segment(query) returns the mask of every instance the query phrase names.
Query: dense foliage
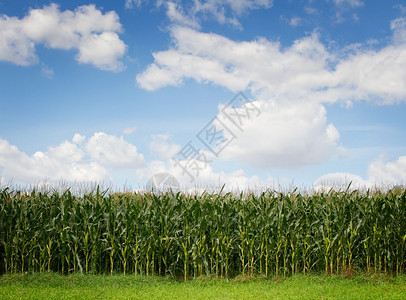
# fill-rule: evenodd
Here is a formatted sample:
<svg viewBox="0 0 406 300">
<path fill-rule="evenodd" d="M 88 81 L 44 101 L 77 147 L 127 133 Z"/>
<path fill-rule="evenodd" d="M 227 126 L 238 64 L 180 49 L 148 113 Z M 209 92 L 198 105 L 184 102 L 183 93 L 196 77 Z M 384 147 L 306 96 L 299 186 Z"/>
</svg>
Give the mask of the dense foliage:
<svg viewBox="0 0 406 300">
<path fill-rule="evenodd" d="M 170 274 L 186 278 L 202 275 L 227 276 L 261 274 L 268 276 L 286 276 L 299 272 L 306 273 L 310 271 L 336 273 L 355 269 L 370 272 L 383 272 L 394 274 L 405 272 L 406 262 L 406 192 L 403 188 L 393 189 L 385 192 L 331 191 L 323 193 L 303 194 L 296 191 L 285 193 L 270 191 L 260 194 L 250 193 L 237 195 L 229 193 L 190 195 L 167 193 L 123 193 L 109 194 L 98 189 L 82 196 L 75 196 L 68 189 L 65 193 L 32 191 L 28 193 L 5 188 L 0 190 L 0 273 L 56 271 L 65 274 L 72 272 L 97 273 L 110 273 L 117 272 L 150 275 L 161 275 Z"/>
</svg>

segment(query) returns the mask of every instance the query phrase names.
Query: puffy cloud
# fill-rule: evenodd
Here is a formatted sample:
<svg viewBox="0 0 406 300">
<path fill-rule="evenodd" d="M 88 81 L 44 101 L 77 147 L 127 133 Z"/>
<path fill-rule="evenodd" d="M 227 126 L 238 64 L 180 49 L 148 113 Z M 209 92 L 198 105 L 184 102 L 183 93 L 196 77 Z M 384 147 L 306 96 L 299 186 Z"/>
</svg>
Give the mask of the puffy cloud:
<svg viewBox="0 0 406 300">
<path fill-rule="evenodd" d="M 75 144 L 66 141 L 55 147 L 49 147 L 48 152 L 47 152 L 50 157 L 54 158 L 59 161 L 68 163 L 72 163 L 79 162 L 83 159 L 84 155 L 84 152 Z"/>
<path fill-rule="evenodd" d="M 108 181 L 112 179 L 112 171 L 119 169 L 136 169 L 144 166 L 144 159 L 142 155 L 137 152 L 137 148 L 123 139 L 100 132 L 95 134 L 86 141 L 85 137 L 79 134 L 75 134 L 73 138 L 73 142 L 65 141 L 56 146 L 48 147 L 47 151 L 37 151 L 31 157 L 6 141 L 0 138 L 0 172 L 3 182 L 12 181 L 19 184 L 24 184 L 37 183 L 46 179 L 55 182 L 62 180 L 70 182 L 97 182 Z"/>
<path fill-rule="evenodd" d="M 175 45 L 174 49 L 153 53 L 155 62 L 142 73 L 137 76 L 137 81 L 140 86 L 146 89 L 155 89 L 167 85 L 178 85 L 186 78 L 192 78 L 199 82 L 211 82 L 224 86 L 233 91 L 243 90 L 249 87 L 253 89 L 261 89 L 265 87 L 278 93 L 291 91 L 293 85 L 296 89 L 319 89 L 323 87 L 328 79 L 328 60 L 330 56 L 324 47 L 319 41 L 316 34 L 296 41 L 290 48 L 282 49 L 279 43 L 261 39 L 250 42 L 236 42 L 216 34 L 201 33 L 189 28 L 174 26 L 171 30 Z"/>
<path fill-rule="evenodd" d="M 73 135 L 72 141 L 76 144 L 80 144 L 84 142 L 86 138 L 86 137 L 77 133 Z"/>
<path fill-rule="evenodd" d="M 336 71 L 332 74 L 330 86 L 324 93 L 320 93 L 319 97 L 324 97 L 324 100 L 334 102 L 340 100 L 373 100 L 378 99 L 378 102 L 389 104 L 399 101 L 405 101 L 406 91 L 406 45 L 402 44 L 398 46 L 390 45 L 379 51 L 360 51 L 341 62 L 336 67 Z M 335 81 L 335 85 L 331 84 Z"/>
<path fill-rule="evenodd" d="M 394 33 L 394 42 L 378 50 L 373 50 L 360 46 L 350 55 L 345 48 L 340 52 L 329 52 L 315 34 L 296 40 L 290 47 L 282 48 L 280 44 L 263 38 L 252 41 L 237 42 L 213 33 L 203 33 L 190 28 L 179 26 L 170 27 L 174 46 L 168 50 L 153 53 L 154 61 L 145 71 L 137 75 L 136 80 L 140 87 L 151 91 L 169 85 L 179 85 L 188 77 L 200 82 L 221 85 L 233 91 L 249 89 L 257 96 L 263 98 L 305 99 L 322 103 L 339 101 L 350 102 L 356 100 L 377 100 L 387 104 L 406 100 L 406 45 L 405 41 L 406 23 L 402 18 L 392 22 L 392 29 Z"/>
<path fill-rule="evenodd" d="M 331 189 L 337 189 L 346 190 L 347 188 L 354 189 L 361 189 L 368 188 L 372 187 L 371 183 L 363 179 L 359 176 L 354 174 L 348 173 L 330 173 L 320 177 L 314 181 L 313 185 L 313 189 L 317 191 L 327 191 Z"/>
<path fill-rule="evenodd" d="M 23 32 L 22 23 L 19 19 L 15 18 L 11 18 L 7 16 L 3 15 L 0 18 L 0 60 L 7 61 L 19 65 L 26 66 L 37 62 L 38 59 L 35 53 L 35 43 Z"/>
<path fill-rule="evenodd" d="M 322 105 L 309 102 L 290 102 L 286 103 L 274 102 L 257 102 L 260 113 L 257 117 L 251 112 L 250 120 L 243 125 L 241 132 L 223 113 L 218 116 L 236 138 L 224 150 L 221 154 L 222 158 L 238 159 L 248 163 L 258 168 L 296 168 L 301 166 L 318 164 L 327 160 L 337 152 L 337 146 L 340 136 L 333 124 L 327 124 L 326 111 Z M 231 134 L 225 131 L 227 140 L 231 138 Z M 240 111 L 240 115 L 246 118 L 246 112 Z"/>
<path fill-rule="evenodd" d="M 3 169 L 1 176 L 6 180 L 12 181 L 19 184 L 35 183 L 45 179 L 53 181 L 58 181 L 62 179 L 69 181 L 101 181 L 109 179 L 109 175 L 106 169 L 96 162 L 86 162 L 82 161 L 83 153 L 76 145 L 66 141 L 56 147 L 50 147 L 47 152 L 43 152 L 39 151 L 30 156 L 21 151 L 16 147 L 10 144 L 6 141 L 0 138 L 0 165 Z"/>
<path fill-rule="evenodd" d="M 194 173 L 192 179 L 190 176 L 183 172 L 182 168 L 174 164 L 169 163 L 169 161 L 155 160 L 148 163 L 145 168 L 138 169 L 136 172 L 138 179 L 142 182 L 146 183 L 153 175 L 164 172 L 170 174 L 176 178 L 180 184 L 181 189 L 185 191 L 199 189 L 220 189 L 225 183 L 225 189 L 226 191 L 263 189 L 267 187 L 277 187 L 279 184 L 270 177 L 264 180 L 257 176 L 247 176 L 243 170 L 241 169 L 231 172 L 223 172 L 225 171 L 216 172 L 209 163 L 200 169 L 198 173 Z M 187 161 L 181 161 L 182 165 Z"/>
<path fill-rule="evenodd" d="M 225 87 L 232 91 L 249 90 L 261 106 L 262 114 L 246 127 L 243 132 L 222 154 L 222 158 L 239 159 L 257 167 L 289 167 L 320 163 L 329 159 L 338 149 L 339 134 L 334 125 L 327 123 L 324 103 L 341 102 L 349 104 L 353 101 L 371 101 L 388 104 L 406 100 L 406 44 L 403 39 L 406 24 L 402 18 L 392 22 L 393 42 L 378 49 L 360 46 L 354 47 L 350 53 L 347 48 L 340 51 L 331 52 L 321 42 L 317 33 L 296 40 L 288 47 L 283 48 L 278 42 L 273 42 L 263 38 L 251 41 L 234 41 L 226 37 L 212 33 L 204 33 L 184 26 L 172 26 L 170 30 L 173 40 L 173 46 L 167 50 L 154 53 L 154 62 L 143 72 L 137 75 L 136 80 L 140 87 L 151 91 L 169 85 L 181 85 L 188 77 L 203 83 L 211 83 Z"/>
<path fill-rule="evenodd" d="M 167 2 L 167 15 L 171 22 L 172 22 L 183 25 L 188 26 L 195 28 L 200 28 L 200 26 L 194 18 L 185 15 L 178 3 L 171 2 Z"/>
<path fill-rule="evenodd" d="M 31 9 L 26 17 L 20 19 L 3 16 L 0 19 L 0 59 L 12 62 L 21 65 L 28 65 L 38 61 L 35 52 L 35 44 L 43 44 L 50 48 L 66 50 L 78 49 L 76 60 L 81 63 L 91 64 L 103 70 L 118 71 L 123 70 L 123 65 L 119 60 L 126 53 L 126 46 L 118 36 L 122 29 L 118 16 L 115 12 L 111 11 L 104 14 L 93 5 L 80 6 L 73 11 L 60 11 L 58 5 L 51 4 L 40 9 Z"/>
<path fill-rule="evenodd" d="M 126 141 L 121 137 L 120 138 L 100 132 L 97 132 L 89 139 L 85 147 L 85 149 L 92 159 L 102 164 L 114 167 L 123 168 L 138 168 L 144 164 L 144 159 L 143 155 L 138 153 L 137 147 L 131 144 Z"/>
<path fill-rule="evenodd" d="M 394 40 L 395 44 L 405 44 L 406 42 L 406 19 L 403 17 L 395 19 L 391 23 L 391 28 L 394 33 Z"/>
<path fill-rule="evenodd" d="M 137 76 L 138 84 L 146 89 L 151 90 L 170 84 L 178 85 L 186 78 L 193 78 L 199 82 L 210 82 L 224 86 L 233 91 L 251 89 L 261 101 L 261 115 L 248 125 L 233 143 L 222 154 L 223 158 L 239 159 L 257 167 L 267 168 L 272 167 L 292 167 L 319 163 L 328 159 L 336 151 L 339 135 L 333 124 L 327 124 L 325 108 L 305 95 L 313 89 L 321 89 L 329 80 L 328 60 L 330 55 L 319 41 L 317 35 L 306 37 L 295 42 L 290 48 L 282 49 L 279 43 L 274 43 L 264 39 L 251 42 L 235 42 L 220 35 L 201 33 L 189 28 L 176 26 L 171 30 L 175 41 L 175 49 L 154 53 L 155 62 L 144 72 Z M 231 128 L 233 124 L 227 124 Z"/>
<path fill-rule="evenodd" d="M 164 159 L 169 160 L 182 148 L 180 146 L 174 143 L 169 143 L 168 140 L 171 136 L 168 134 L 159 134 L 155 135 L 151 135 L 151 141 L 149 145 L 150 150 L 155 153 L 157 153 L 160 159 Z"/>
<path fill-rule="evenodd" d="M 237 191 L 263 189 L 267 187 L 274 187 L 278 184 L 270 177 L 264 181 L 259 177 L 254 175 L 248 177 L 242 169 L 231 172 L 215 172 L 212 167 L 209 165 L 199 172 L 199 176 L 196 177 L 192 183 L 189 177 L 182 173 L 181 168 L 173 168 L 170 173 L 177 178 L 180 183 L 180 186 L 186 189 L 196 188 L 207 189 L 220 189 L 225 183 L 225 191 Z"/>
<path fill-rule="evenodd" d="M 118 61 L 124 54 L 126 47 L 123 41 L 121 41 L 116 33 L 112 32 L 104 32 L 100 34 L 94 34 L 90 36 L 83 40 L 79 46 L 79 52 L 75 59 L 80 63 L 92 64 L 103 70 L 114 71 L 121 71 L 124 67 L 122 63 Z"/>
<path fill-rule="evenodd" d="M 406 156 L 400 156 L 396 161 L 386 161 L 383 154 L 377 158 L 371 162 L 368 168 L 368 178 L 364 179 L 357 175 L 348 173 L 332 173 L 324 175 L 314 181 L 313 188 L 317 190 L 324 189 L 337 188 L 346 189 L 351 182 L 351 188 L 355 189 L 359 189 L 375 187 L 381 188 L 392 187 L 395 185 L 404 185 L 406 182 Z"/>
<path fill-rule="evenodd" d="M 206 157 L 206 162 L 199 161 L 198 159 L 189 157 L 181 159 L 177 154 L 182 147 L 175 143 L 169 141 L 170 135 L 167 134 L 151 135 L 150 149 L 159 155 L 158 159 L 147 162 L 144 167 L 136 169 L 136 175 L 139 181 L 146 184 L 151 177 L 159 173 L 169 173 L 175 177 L 179 182 L 183 191 L 194 190 L 197 188 L 206 189 L 217 189 L 221 188 L 223 184 L 226 184 L 225 190 L 245 190 L 249 189 L 254 190 L 269 187 L 277 187 L 278 183 L 269 176 L 265 181 L 258 176 L 249 176 L 241 169 L 230 172 L 216 172 L 211 164 L 215 159 L 215 155 L 207 151 L 201 149 L 197 149 L 198 153 Z M 173 156 L 178 160 L 178 164 L 173 160 Z M 180 166 L 186 166 L 187 172 Z"/>
<path fill-rule="evenodd" d="M 406 156 L 400 156 L 396 161 L 392 161 L 386 162 L 383 155 L 372 162 L 369 167 L 368 171 L 368 175 L 370 180 L 378 184 L 406 184 Z"/>
</svg>

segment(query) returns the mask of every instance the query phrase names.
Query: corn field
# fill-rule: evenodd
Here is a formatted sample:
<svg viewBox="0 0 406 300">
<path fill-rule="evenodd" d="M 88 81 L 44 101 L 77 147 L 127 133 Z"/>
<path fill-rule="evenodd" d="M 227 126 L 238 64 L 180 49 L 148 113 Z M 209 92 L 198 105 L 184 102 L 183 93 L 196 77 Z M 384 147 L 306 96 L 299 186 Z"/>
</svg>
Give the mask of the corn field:
<svg viewBox="0 0 406 300">
<path fill-rule="evenodd" d="M 406 190 L 402 188 L 394 189 L 384 192 L 334 191 L 306 194 L 295 191 L 285 193 L 269 191 L 258 194 L 207 193 L 192 195 L 168 192 L 159 194 L 149 193 L 120 193 L 110 194 L 99 189 L 80 196 L 75 195 L 68 190 L 62 193 L 35 191 L 25 192 L 3 188 L 0 193 L 0 273 L 33 272 L 44 272 L 51 271 L 66 274 L 74 272 L 111 274 L 116 273 L 150 276 L 155 275 L 171 275 L 186 279 L 202 275 L 224 277 L 262 275 L 269 277 L 285 277 L 295 273 L 322 272 L 328 274 L 339 274 L 353 270 L 365 272 L 384 272 L 390 274 L 404 273 L 406 265 Z"/>
</svg>

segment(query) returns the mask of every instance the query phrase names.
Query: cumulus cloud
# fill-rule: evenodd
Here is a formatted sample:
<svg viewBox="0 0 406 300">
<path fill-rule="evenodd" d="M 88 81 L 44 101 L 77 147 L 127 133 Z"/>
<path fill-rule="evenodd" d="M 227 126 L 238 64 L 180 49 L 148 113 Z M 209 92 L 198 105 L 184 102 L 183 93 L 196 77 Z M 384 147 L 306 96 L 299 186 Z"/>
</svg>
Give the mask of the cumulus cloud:
<svg viewBox="0 0 406 300">
<path fill-rule="evenodd" d="M 355 189 L 359 189 L 375 187 L 391 187 L 397 185 L 404 185 L 406 182 L 406 156 L 401 156 L 394 161 L 386 161 L 384 155 L 378 156 L 378 158 L 371 162 L 368 168 L 368 178 L 364 179 L 357 175 L 348 173 L 332 173 L 326 174 L 315 180 L 312 187 L 317 190 L 323 189 L 338 188 L 344 189 L 348 187 L 351 182 L 351 188 Z"/>
<path fill-rule="evenodd" d="M 4 182 L 11 181 L 21 184 L 35 183 L 44 180 L 58 181 L 62 179 L 69 181 L 101 181 L 109 179 L 109 175 L 106 169 L 96 162 L 88 162 L 82 161 L 83 153 L 76 145 L 66 141 L 56 147 L 51 147 L 45 152 L 39 151 L 30 156 L 20 150 L 3 139 L 0 139 L 0 165 L 3 170 L 1 175 L 3 178 Z"/>
<path fill-rule="evenodd" d="M 336 153 L 340 135 L 334 125 L 327 123 L 326 110 L 322 105 L 309 102 L 291 102 L 283 103 L 275 101 L 261 102 L 257 101 L 257 105 L 261 113 L 257 116 L 251 116 L 251 120 L 245 123 L 241 132 L 223 113 L 218 116 L 236 138 L 221 154 L 222 159 L 239 159 L 257 168 L 296 168 L 301 166 L 318 164 L 327 160 Z M 226 138 L 230 138 L 230 133 L 226 132 Z M 245 112 L 240 112 L 241 116 L 245 116 Z"/>
<path fill-rule="evenodd" d="M 339 134 L 333 125 L 326 122 L 326 112 L 323 106 L 312 101 L 305 101 L 300 98 L 313 88 L 321 88 L 324 79 L 328 73 L 327 62 L 330 56 L 315 34 L 297 41 L 289 49 L 281 49 L 280 44 L 263 39 L 251 42 L 235 42 L 220 35 L 201 33 L 189 28 L 175 26 L 171 31 L 175 41 L 175 49 L 154 53 L 155 63 L 137 77 L 138 84 L 145 89 L 152 90 L 169 84 L 178 85 L 186 78 L 193 78 L 199 82 L 210 82 L 224 86 L 233 91 L 251 89 L 261 101 L 261 115 L 253 122 L 249 124 L 233 143 L 223 152 L 222 157 L 229 159 L 239 159 L 260 168 L 279 167 L 292 167 L 319 163 L 328 159 L 335 151 L 339 138 Z"/>
<path fill-rule="evenodd" d="M 172 168 L 171 173 L 179 180 L 181 187 L 188 188 L 217 189 L 221 188 L 225 184 L 225 191 L 240 191 L 247 190 L 264 189 L 267 187 L 274 187 L 278 184 L 270 177 L 265 180 L 263 180 L 259 177 L 255 175 L 249 176 L 241 169 L 231 172 L 226 172 L 222 171 L 218 172 L 214 171 L 210 164 L 199 172 L 199 176 L 195 178 L 193 182 L 191 182 L 189 177 L 182 173 L 181 168 Z"/>
<path fill-rule="evenodd" d="M 394 39 L 395 44 L 405 44 L 406 42 L 406 19 L 403 17 L 395 19 L 391 23 L 391 28 L 394 33 L 393 39 Z"/>
<path fill-rule="evenodd" d="M 143 155 L 138 153 L 136 146 L 129 143 L 121 137 L 120 138 L 101 132 L 97 132 L 87 141 L 85 148 L 86 151 L 92 159 L 104 165 L 121 168 L 136 168 L 142 166 L 144 163 L 144 159 Z"/>
<path fill-rule="evenodd" d="M 331 51 L 323 45 L 317 32 L 296 40 L 289 47 L 282 47 L 280 43 L 261 38 L 251 41 L 234 41 L 224 36 L 212 33 L 205 33 L 188 27 L 175 25 L 170 28 L 173 44 L 168 50 L 153 53 L 154 62 L 135 78 L 139 86 L 147 90 L 154 90 L 169 85 L 178 86 L 190 78 L 202 83 L 212 83 L 234 91 L 248 90 L 261 105 L 262 113 L 222 154 L 222 158 L 242 160 L 257 167 L 288 167 L 317 164 L 327 160 L 339 150 L 339 134 L 334 125 L 327 123 L 324 105 L 328 103 L 342 102 L 348 105 L 355 101 L 367 101 L 383 104 L 393 104 L 406 99 L 406 43 L 404 39 L 406 30 L 405 21 L 402 18 L 392 21 L 393 41 L 378 49 L 360 45 L 336 51 Z"/>
<path fill-rule="evenodd" d="M 72 141 L 76 144 L 81 144 L 85 141 L 86 137 L 80 134 L 77 133 L 73 135 Z"/>
<path fill-rule="evenodd" d="M 118 16 L 114 11 L 103 13 L 93 5 L 85 5 L 77 7 L 74 11 L 60 11 L 59 6 L 54 3 L 39 9 L 31 9 L 26 16 L 21 19 L 4 15 L 0 17 L 0 60 L 8 61 L 20 65 L 29 65 L 39 61 L 34 49 L 36 44 L 42 44 L 49 48 L 65 50 L 77 49 L 78 53 L 75 58 L 80 63 L 91 64 L 100 69 L 112 71 L 120 71 L 125 67 L 119 60 L 125 53 L 127 47 L 117 34 L 123 31 Z"/>
<path fill-rule="evenodd" d="M 192 178 L 184 172 L 182 168 L 175 164 L 171 163 L 167 160 L 153 160 L 148 163 L 145 168 L 138 169 L 136 173 L 139 180 L 145 183 L 154 175 L 162 172 L 169 173 L 177 179 L 182 190 L 192 190 L 197 188 L 206 189 L 219 189 L 225 184 L 225 191 L 265 189 L 267 187 L 277 187 L 278 183 L 269 176 L 265 181 L 258 176 L 248 176 L 241 168 L 232 172 L 223 172 L 225 171 L 216 172 L 210 164 L 200 168 L 199 172 L 193 172 Z M 180 162 L 181 164 L 190 163 L 186 160 Z M 180 146 L 175 144 L 178 148 Z"/>
<path fill-rule="evenodd" d="M 3 182 L 12 181 L 19 184 L 24 184 L 37 183 L 44 180 L 56 182 L 63 180 L 71 182 L 95 182 L 110 181 L 112 178 L 112 171 L 119 169 L 136 169 L 144 166 L 144 159 L 142 155 L 137 152 L 137 147 L 120 138 L 100 132 L 95 134 L 86 141 L 85 137 L 79 134 L 75 134 L 72 140 L 74 142 L 65 141 L 56 146 L 48 147 L 47 151 L 37 151 L 31 156 L 19 150 L 16 146 L 10 145 L 7 141 L 0 138 L 0 176 Z"/>
<path fill-rule="evenodd" d="M 170 160 L 181 148 L 180 146 L 174 143 L 169 143 L 168 139 L 171 137 L 169 134 L 158 134 L 156 135 L 152 135 L 151 137 L 151 141 L 149 145 L 149 147 L 151 151 L 157 154 L 160 159 Z"/>
<path fill-rule="evenodd" d="M 7 61 L 19 65 L 26 66 L 37 62 L 38 58 L 35 52 L 35 43 L 27 36 L 23 30 L 22 23 L 19 19 L 15 18 L 11 18 L 7 16 L 3 15 L 0 18 L 0 60 Z"/>
<path fill-rule="evenodd" d="M 175 47 L 168 50 L 154 53 L 154 62 L 142 73 L 137 76 L 137 82 L 142 88 L 153 90 L 168 85 L 177 85 L 187 78 L 192 78 L 199 82 L 210 82 L 224 86 L 232 91 L 243 90 L 247 88 L 258 89 L 268 88 L 276 94 L 285 92 L 298 89 L 302 91 L 312 89 L 320 89 L 327 83 L 329 71 L 327 62 L 330 56 L 315 34 L 296 41 L 290 48 L 282 49 L 279 43 L 261 39 L 249 42 L 237 42 L 216 34 L 199 32 L 189 28 L 174 26 L 171 31 Z"/>
<path fill-rule="evenodd" d="M 179 26 L 170 27 L 174 46 L 167 50 L 153 53 L 154 61 L 145 71 L 137 75 L 136 80 L 139 86 L 148 90 L 153 90 L 170 85 L 180 85 L 185 79 L 190 78 L 203 83 L 213 83 L 227 88 L 233 91 L 249 89 L 256 95 L 263 94 L 270 98 L 284 97 L 296 100 L 302 98 L 321 103 L 342 101 L 347 102 L 362 100 L 376 100 L 388 104 L 406 99 L 406 44 L 404 40 L 406 28 L 404 19 L 398 19 L 392 22 L 392 29 L 394 33 L 394 42 L 378 50 L 358 46 L 350 55 L 345 48 L 342 53 L 331 52 L 321 43 L 316 33 L 297 40 L 289 47 L 282 48 L 280 43 L 261 38 L 256 40 L 237 42 L 217 34 L 200 32 L 190 28 Z"/>
<path fill-rule="evenodd" d="M 357 175 L 349 173 L 330 173 L 322 176 L 317 179 L 313 182 L 313 189 L 317 191 L 327 190 L 332 189 L 337 189 L 346 190 L 347 188 L 354 189 L 360 189 L 369 188 L 373 185 L 368 181 Z"/>
<path fill-rule="evenodd" d="M 370 165 L 368 169 L 368 175 L 371 181 L 375 182 L 379 184 L 406 184 L 406 156 L 401 156 L 395 161 L 386 161 L 384 156 L 382 154 L 380 157 L 373 161 Z"/>
</svg>

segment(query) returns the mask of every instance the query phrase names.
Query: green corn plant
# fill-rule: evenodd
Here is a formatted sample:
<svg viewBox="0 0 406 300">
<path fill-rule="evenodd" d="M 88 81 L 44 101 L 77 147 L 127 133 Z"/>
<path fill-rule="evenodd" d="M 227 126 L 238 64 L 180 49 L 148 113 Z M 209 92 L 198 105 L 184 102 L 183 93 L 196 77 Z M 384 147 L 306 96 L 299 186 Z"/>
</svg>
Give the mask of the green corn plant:
<svg viewBox="0 0 406 300">
<path fill-rule="evenodd" d="M 406 225 L 406 189 L 383 191 L 352 192 L 332 190 L 326 193 L 302 194 L 296 190 L 288 193 L 269 191 L 258 194 L 207 193 L 192 195 L 177 193 L 120 193 L 110 194 L 98 187 L 91 191 L 78 195 L 68 190 L 62 192 L 33 190 L 29 192 L 17 191 L 8 188 L 0 189 L 0 273 L 53 271 L 65 274 L 76 272 L 112 274 L 116 272 L 163 276 L 169 274 L 186 279 L 206 274 L 221 277 L 262 274 L 268 277 L 321 271 L 330 274 L 352 269 L 399 274 L 405 271 Z"/>
</svg>

